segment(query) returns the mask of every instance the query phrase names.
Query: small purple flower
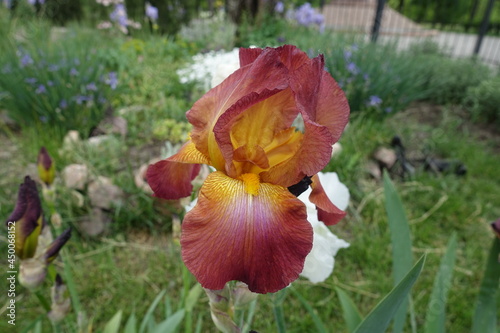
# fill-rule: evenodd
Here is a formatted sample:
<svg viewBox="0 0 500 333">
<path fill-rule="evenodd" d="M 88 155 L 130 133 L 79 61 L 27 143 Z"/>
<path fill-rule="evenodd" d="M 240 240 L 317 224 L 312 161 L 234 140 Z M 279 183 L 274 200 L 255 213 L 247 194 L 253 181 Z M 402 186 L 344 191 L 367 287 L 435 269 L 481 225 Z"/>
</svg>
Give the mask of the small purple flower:
<svg viewBox="0 0 500 333">
<path fill-rule="evenodd" d="M 393 109 L 391 108 L 393 107 L 388 107 L 383 110 L 387 113 L 391 113 Z"/>
<path fill-rule="evenodd" d="M 54 86 L 54 82 L 50 80 L 47 82 L 47 85 L 51 87 L 52 86 Z"/>
<path fill-rule="evenodd" d="M 285 7 L 283 2 L 282 1 L 278 1 L 275 6 L 274 10 L 276 13 L 280 13 L 280 14 L 284 12 Z"/>
<path fill-rule="evenodd" d="M 127 26 L 127 20 L 128 20 L 125 6 L 123 3 L 119 3 L 117 4 L 116 4 L 114 9 L 110 16 L 111 21 L 117 22 L 120 26 L 125 27 Z"/>
<path fill-rule="evenodd" d="M 48 119 L 46 116 L 40 116 L 40 118 L 41 122 L 46 123 Z"/>
<path fill-rule="evenodd" d="M 98 101 L 98 103 L 103 104 L 107 103 L 107 99 L 105 97 L 101 96 L 99 96 Z"/>
<path fill-rule="evenodd" d="M 344 59 L 346 60 L 350 60 L 350 59 L 352 55 L 352 51 L 350 50 L 344 50 Z"/>
<path fill-rule="evenodd" d="M 284 43 L 285 43 L 286 39 L 286 38 L 282 36 L 278 36 L 277 38 L 277 42 L 281 44 Z"/>
<path fill-rule="evenodd" d="M 118 84 L 117 73 L 115 72 L 111 72 L 108 74 L 108 78 L 104 82 L 110 86 L 112 90 L 116 89 L 116 88 Z"/>
<path fill-rule="evenodd" d="M 36 94 L 43 94 L 47 92 L 47 91 L 44 85 L 42 84 L 40 84 L 35 91 Z"/>
<path fill-rule="evenodd" d="M 37 79 L 35 78 L 26 78 L 24 81 L 27 83 L 34 85 L 37 81 Z"/>
<path fill-rule="evenodd" d="M 352 62 L 350 62 L 346 67 L 346 68 L 352 75 L 356 75 L 359 74 L 360 71 L 358 67 Z"/>
<path fill-rule="evenodd" d="M 59 107 L 62 109 L 66 109 L 68 105 L 67 101 L 64 99 L 62 99 L 59 104 Z"/>
<path fill-rule="evenodd" d="M 158 19 L 158 8 L 153 6 L 148 2 L 146 2 L 145 11 L 146 16 L 151 20 L 153 21 L 157 21 Z"/>
<path fill-rule="evenodd" d="M 86 89 L 89 91 L 97 91 L 97 87 L 95 83 L 93 82 L 90 83 L 86 85 Z"/>
<path fill-rule="evenodd" d="M 363 79 L 366 81 L 370 80 L 369 79 L 369 74 L 364 73 L 366 74 L 363 75 Z"/>
<path fill-rule="evenodd" d="M 368 105 L 371 106 L 377 107 L 378 106 L 382 103 L 382 99 L 379 97 L 375 95 L 373 95 L 369 97 Z"/>
<path fill-rule="evenodd" d="M 60 68 L 58 67 L 60 66 L 53 64 L 48 66 L 48 70 L 52 72 L 56 71 Z"/>
<path fill-rule="evenodd" d="M 74 99 L 78 105 L 84 104 L 83 103 L 88 101 L 92 99 L 91 98 L 87 96 L 82 95 L 78 95 L 74 97 Z"/>
<path fill-rule="evenodd" d="M 27 65 L 32 65 L 34 62 L 32 58 L 31 58 L 29 54 L 25 53 L 21 58 L 20 60 L 21 62 L 21 66 L 24 67 L 29 66 Z"/>
<path fill-rule="evenodd" d="M 78 76 L 79 74 L 79 72 L 75 69 L 77 68 L 72 67 L 74 68 L 71 68 L 70 72 L 70 76 Z"/>
<path fill-rule="evenodd" d="M 78 58 L 74 58 L 73 61 L 73 62 L 76 66 L 80 65 L 80 60 Z"/>
</svg>

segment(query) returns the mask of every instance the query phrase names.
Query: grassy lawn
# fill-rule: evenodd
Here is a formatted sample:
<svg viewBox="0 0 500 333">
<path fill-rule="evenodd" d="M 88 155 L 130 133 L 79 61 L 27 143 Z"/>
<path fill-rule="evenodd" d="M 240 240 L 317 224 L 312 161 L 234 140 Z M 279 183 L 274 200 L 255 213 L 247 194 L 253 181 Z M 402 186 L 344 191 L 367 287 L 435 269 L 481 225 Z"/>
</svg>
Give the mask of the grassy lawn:
<svg viewBox="0 0 500 333">
<path fill-rule="evenodd" d="M 498 190 L 500 186 L 500 133 L 497 126 L 500 116 L 488 124 L 472 122 L 471 106 L 462 97 L 480 82 L 499 79 L 485 66 L 463 60 L 457 61 L 415 50 L 407 54 L 396 54 L 391 47 L 367 44 L 352 36 L 329 34 L 320 35 L 315 31 L 279 25 L 272 31 L 312 54 L 323 53 L 329 71 L 345 90 L 351 106 L 351 122 L 340 140 L 343 147 L 341 154 L 332 159 L 324 171 L 335 171 L 350 190 L 351 198 L 346 218 L 330 229 L 352 245 L 337 254 L 334 274 L 323 283 L 313 284 L 302 278 L 293 283 L 293 289 L 304 296 L 331 332 L 347 332 L 335 288 L 342 288 L 353 300 L 364 316 L 393 288 L 391 242 L 384 202 L 383 184 L 368 173 L 367 166 L 377 148 L 389 146 L 395 134 L 400 137 L 416 169 L 414 176 L 403 180 L 392 172 L 392 178 L 404 204 L 410 226 L 414 261 L 427 254 L 425 267 L 412 291 L 412 319 L 407 321 L 405 332 L 411 332 L 411 321 L 416 325 L 418 333 L 422 329 L 435 276 L 449 239 L 454 231 L 458 237 L 457 261 L 448 295 L 446 329 L 450 332 L 470 332 L 478 292 L 493 235 L 489 224 L 500 217 Z M 56 208 L 63 218 L 63 226 L 72 226 L 75 232 L 63 252 L 66 268 L 71 271 L 81 306 L 96 332 L 100 332 L 117 311 L 122 310 L 125 319 L 134 312 L 140 321 L 155 297 L 164 289 L 167 295 L 154 312 L 157 318 L 165 318 L 165 313 L 182 307 L 189 290 L 197 282 L 183 266 L 178 237 L 172 233 L 172 218 L 182 214 L 181 204 L 156 200 L 135 186 L 134 173 L 140 165 L 165 153 L 165 141 L 176 144 L 183 141 L 189 129 L 183 115 L 205 91 L 195 83 L 180 83 L 176 70 L 189 64 L 190 57 L 203 48 L 187 38 L 169 39 L 157 36 L 136 36 L 128 38 L 95 31 L 85 36 L 83 28 L 71 27 L 67 36 L 81 36 L 63 41 L 68 49 L 84 37 L 103 49 L 92 61 L 103 63 L 103 73 L 118 72 L 119 84 L 116 91 L 106 87 L 109 94 L 107 105 L 112 114 L 121 116 L 129 123 L 126 136 L 115 135 L 100 146 L 88 146 L 83 128 L 73 128 L 81 131 L 82 142 L 69 150 L 63 151 L 61 141 L 67 129 L 63 120 L 52 128 L 43 127 L 38 119 L 32 123 L 19 116 L 17 128 L 0 122 L 0 215 L 7 219 L 14 206 L 18 187 L 26 173 L 35 176 L 34 164 L 40 145 L 46 145 L 56 162 L 58 197 Z M 74 194 L 62 185 L 61 174 L 64 167 L 73 163 L 88 164 L 91 175 L 108 177 L 125 192 L 122 203 L 105 211 L 111 222 L 102 234 L 91 238 L 82 231 L 81 222 L 91 216 L 92 208 L 83 190 L 83 205 L 75 204 Z M 288 332 L 315 332 L 313 319 L 294 294 L 288 293 L 283 305 Z M 20 333 L 45 312 L 34 294 L 17 284 L 17 328 Z M 259 296 L 252 328 L 258 332 L 275 332 L 276 326 L 273 311 L 274 294 Z M 421 160 L 426 157 L 461 161 L 468 168 L 465 176 L 425 171 Z M 211 320 L 207 297 L 203 293 L 192 310 L 193 326 L 199 321 L 202 332 L 217 332 Z M 269 31 L 255 30 L 241 37 L 242 43 L 257 43 L 261 46 L 278 44 Z M 0 91 L 0 109 L 13 114 L 23 107 L 18 101 L 6 103 L 5 84 Z M 62 323 L 62 332 L 76 332 L 77 314 L 71 312 Z M 36 93 L 16 81 L 25 98 L 37 98 Z M 15 59 L 15 51 L 0 57 L 0 68 Z M 0 232 L 0 250 L 7 252 L 6 231 Z M 8 297 L 4 292 L 0 296 L 1 315 L 5 314 Z M 48 319 L 43 318 L 43 333 L 52 331 Z M 374 95 L 382 99 L 377 105 L 369 104 Z M 56 270 L 64 271 L 62 261 L 55 261 Z M 12 328 L 2 319 L 0 331 Z M 46 103 L 60 104 L 53 95 Z M 9 43 L 16 39 L 10 35 L 1 42 Z M 4 269 L 0 276 L 4 282 L 8 275 Z M 42 293 L 49 297 L 48 282 Z M 43 116 L 53 116 L 50 106 Z M 85 123 L 85 129 L 94 127 L 94 123 Z M 2 256 L 0 263 L 3 268 L 6 259 Z M 476 102 L 474 112 L 481 112 Z M 186 325 L 178 331 L 189 331 Z"/>
</svg>

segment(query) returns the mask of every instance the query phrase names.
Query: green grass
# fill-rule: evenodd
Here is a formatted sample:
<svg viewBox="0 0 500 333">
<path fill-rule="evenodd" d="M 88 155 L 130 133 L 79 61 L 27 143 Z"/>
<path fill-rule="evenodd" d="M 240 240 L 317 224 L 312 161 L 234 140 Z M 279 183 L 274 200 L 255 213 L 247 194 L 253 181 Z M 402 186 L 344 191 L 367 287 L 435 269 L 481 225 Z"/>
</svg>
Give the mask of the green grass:
<svg viewBox="0 0 500 333">
<path fill-rule="evenodd" d="M 427 254 L 424 270 L 412 292 L 417 326 L 422 329 L 434 279 L 450 236 L 455 231 L 458 237 L 457 259 L 448 301 L 446 326 L 449 332 L 469 332 L 477 296 L 492 235 L 487 224 L 500 216 L 497 195 L 500 182 L 499 133 L 484 137 L 483 129 L 471 126 L 458 107 L 437 107 L 427 104 L 417 104 L 402 112 L 383 117 L 375 116 L 361 102 L 341 140 L 343 152 L 329 163 L 325 170 L 336 171 L 352 193 L 347 218 L 331 229 L 340 237 L 350 242 L 352 247 L 340 251 L 337 257 L 334 274 L 324 283 L 313 285 L 304 279 L 294 282 L 294 287 L 317 311 L 319 317 L 333 332 L 346 332 L 335 288 L 340 287 L 351 297 L 364 316 L 393 287 L 390 236 L 384 204 L 382 183 L 369 177 L 365 167 L 375 149 L 380 146 L 389 146 L 393 135 L 399 135 L 410 154 L 425 152 L 430 156 L 461 160 L 469 170 L 465 177 L 428 173 L 419 168 L 413 178 L 404 182 L 395 179 L 395 184 L 406 210 L 412 235 L 414 259 Z M 113 100 L 116 112 L 128 120 L 129 133 L 125 140 L 117 136 L 97 149 L 81 143 L 72 152 L 58 153 L 58 145 L 48 136 L 41 141 L 52 151 L 58 173 L 69 163 L 87 163 L 92 174 L 108 176 L 126 192 L 124 204 L 109 212 L 114 221 L 107 234 L 92 240 L 76 231 L 67 248 L 69 263 L 81 302 L 95 329 L 100 331 L 120 308 L 126 319 L 134 310 L 140 320 L 160 290 L 166 289 L 175 311 L 180 305 L 185 284 L 178 242 L 171 235 L 171 213 L 181 213 L 172 203 L 157 202 L 134 186 L 133 173 L 139 165 L 160 154 L 164 142 L 152 136 L 156 125 L 165 119 L 183 120 L 183 114 L 202 93 L 192 85 L 180 85 L 174 71 L 185 63 L 192 51 L 182 42 L 155 37 L 150 39 L 124 41 L 115 48 L 116 63 L 127 83 L 124 93 Z M 356 59 L 361 68 L 381 76 L 371 87 L 361 89 L 360 102 L 386 84 L 393 97 L 386 102 L 402 109 L 413 100 L 397 105 L 398 91 L 417 99 L 425 85 L 409 85 L 426 63 L 411 64 L 413 60 L 389 53 L 389 49 L 361 44 L 362 51 Z M 0 149 L 0 215 L 6 218 L 13 209 L 18 186 L 29 164 L 35 162 L 40 142 L 33 139 L 35 134 L 28 130 L 21 133 L 13 131 L 1 132 Z M 327 36 L 313 36 L 310 31 L 299 30 L 294 40 L 304 49 L 324 52 L 330 68 L 343 58 L 343 51 L 357 41 L 349 37 L 338 37 L 333 41 Z M 314 322 L 299 300 L 290 292 L 283 305 L 288 332 L 313 332 Z M 43 312 L 33 294 L 18 286 L 17 317 L 20 329 L 26 327 Z M 272 296 L 259 296 L 252 329 L 260 332 L 276 332 Z M 61 188 L 57 205 L 66 225 L 78 226 L 78 221 L 90 211 L 87 199 L 83 208 L 75 207 L 69 191 Z M 193 311 L 194 322 L 201 316 L 203 320 L 203 332 L 216 332 L 210 317 L 207 297 L 203 294 Z M 75 332 L 76 315 L 72 312 L 62 326 L 63 332 Z M 380 71 L 387 54 L 394 62 L 394 73 Z M 400 85 L 390 81 L 398 73 L 406 75 Z M 162 302 L 155 314 L 159 320 L 165 309 Z M 122 58 L 119 53 L 130 47 L 130 58 Z M 0 306 L 6 304 L 7 298 L 3 292 L 0 296 Z M 2 235 L 0 249 L 5 254 L 6 244 Z M 50 332 L 50 324 L 44 319 L 44 332 Z M 342 61 L 337 74 L 346 72 Z M 2 319 L 0 332 L 9 326 Z M 0 279 L 5 280 L 6 272 L 1 272 Z M 291 28 L 287 36 L 295 34 Z M 191 286 L 196 281 L 190 276 Z"/>
</svg>

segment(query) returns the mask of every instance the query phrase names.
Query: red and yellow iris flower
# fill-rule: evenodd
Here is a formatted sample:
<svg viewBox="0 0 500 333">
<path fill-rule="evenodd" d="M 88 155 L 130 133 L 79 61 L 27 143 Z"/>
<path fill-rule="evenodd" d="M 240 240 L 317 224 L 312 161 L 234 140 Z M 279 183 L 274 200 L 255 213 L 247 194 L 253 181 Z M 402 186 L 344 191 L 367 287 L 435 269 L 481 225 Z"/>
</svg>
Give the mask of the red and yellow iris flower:
<svg viewBox="0 0 500 333">
<path fill-rule="evenodd" d="M 336 223 L 346 214 L 332 204 L 324 192 L 316 175 L 330 161 L 332 146 L 340 137 L 349 117 L 349 108 L 345 95 L 331 76 L 324 69 L 323 55 L 311 59 L 295 46 L 286 45 L 278 48 L 254 49 L 240 49 L 240 68 L 219 85 L 208 92 L 187 112 L 187 118 L 193 126 L 189 141 L 185 143 L 177 154 L 150 166 L 147 172 L 147 179 L 156 196 L 166 199 L 176 199 L 190 195 L 193 189 L 191 182 L 199 172 L 201 163 L 211 165 L 216 171 L 210 174 L 200 189 L 197 205 L 183 218 L 181 239 L 182 257 L 187 267 L 196 277 L 203 287 L 214 290 L 222 289 L 229 280 L 245 281 L 251 291 L 262 293 L 278 291 L 297 279 L 303 267 L 305 258 L 312 248 L 313 234 L 311 225 L 307 220 L 306 206 L 287 189 L 307 177 L 312 177 L 312 192 L 309 199 L 317 206 L 319 219 L 329 226 Z M 298 117 L 305 127 L 300 131 L 292 125 Z"/>
</svg>

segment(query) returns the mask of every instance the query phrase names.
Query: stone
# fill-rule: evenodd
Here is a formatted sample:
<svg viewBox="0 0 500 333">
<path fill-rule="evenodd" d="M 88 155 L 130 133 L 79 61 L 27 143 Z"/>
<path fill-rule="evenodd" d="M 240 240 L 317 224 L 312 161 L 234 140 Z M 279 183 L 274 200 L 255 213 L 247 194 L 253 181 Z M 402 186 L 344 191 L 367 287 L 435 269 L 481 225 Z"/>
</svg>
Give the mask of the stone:
<svg viewBox="0 0 500 333">
<path fill-rule="evenodd" d="M 71 189 L 84 190 L 85 187 L 89 179 L 89 174 L 87 166 L 83 164 L 70 164 L 63 169 L 62 174 L 65 186 Z"/>
<path fill-rule="evenodd" d="M 87 235 L 92 237 L 97 236 L 101 234 L 105 231 L 107 226 L 111 223 L 111 219 L 109 217 L 104 211 L 99 208 L 93 208 L 90 216 L 87 216 L 82 220 L 78 223 L 78 226 L 81 231 Z"/>
<path fill-rule="evenodd" d="M 382 177 L 382 172 L 379 165 L 375 162 L 373 161 L 369 161 L 366 166 L 366 170 L 371 176 L 377 180 L 380 180 Z"/>
<path fill-rule="evenodd" d="M 107 141 L 112 140 L 113 137 L 110 135 L 97 135 L 99 136 L 94 136 L 89 138 L 87 141 L 89 145 L 89 146 L 98 147 L 105 143 Z"/>
<path fill-rule="evenodd" d="M 380 165 L 388 169 L 389 169 L 396 163 L 397 159 L 396 152 L 392 149 L 387 148 L 383 147 L 379 147 L 375 152 L 373 156 L 376 161 L 380 163 Z"/>
<path fill-rule="evenodd" d="M 96 180 L 92 181 L 88 186 L 87 193 L 91 203 L 92 207 L 97 207 L 108 210 L 113 206 L 111 205 L 117 205 L 121 204 L 123 197 L 123 193 L 122 189 L 112 183 L 112 182 L 108 177 L 99 176 Z"/>
</svg>

